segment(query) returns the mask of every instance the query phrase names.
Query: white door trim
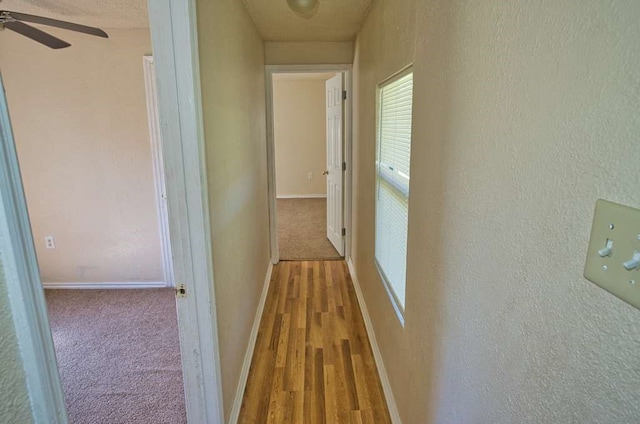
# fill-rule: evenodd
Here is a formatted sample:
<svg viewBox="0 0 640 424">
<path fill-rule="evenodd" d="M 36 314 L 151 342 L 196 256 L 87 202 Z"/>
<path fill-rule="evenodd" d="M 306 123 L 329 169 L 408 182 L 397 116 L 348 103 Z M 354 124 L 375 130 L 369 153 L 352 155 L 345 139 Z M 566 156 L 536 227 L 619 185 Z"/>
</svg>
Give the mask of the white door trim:
<svg viewBox="0 0 640 424">
<path fill-rule="evenodd" d="M 224 420 L 212 260 L 202 115 L 195 0 L 149 0 L 148 5 L 154 58 L 162 144 L 164 153 L 171 238 L 176 283 L 186 285 L 187 297 L 177 299 L 178 322 L 188 421 L 192 423 L 222 424 Z"/>
<path fill-rule="evenodd" d="M 343 73 L 347 98 L 345 102 L 345 114 L 344 161 L 348 164 L 345 174 L 343 207 L 344 217 L 343 222 L 346 230 L 345 243 L 345 261 L 351 257 L 351 247 L 352 179 L 352 64 L 338 64 L 336 65 L 265 65 L 267 129 L 267 159 L 270 233 L 271 251 L 271 260 L 274 265 L 279 262 L 278 240 L 277 233 L 276 181 L 275 176 L 275 144 L 273 102 L 273 83 L 272 76 L 276 73 L 323 73 L 330 72 Z"/>
<path fill-rule="evenodd" d="M 171 237 L 174 256 L 176 281 L 186 285 L 188 295 L 177 300 L 178 321 L 188 423 L 223 424 L 222 398 L 212 262 L 200 93 L 195 0 L 149 0 L 150 27 L 155 56 L 161 132 L 165 163 Z M 59 379 L 56 360 L 27 212 L 14 145 L 7 119 L 2 122 L 0 136 L 0 249 L 10 297 L 12 313 L 17 331 L 35 423 L 67 424 L 65 405 Z M 6 113 L 6 107 L 0 107 L 0 120 Z"/>
<path fill-rule="evenodd" d="M 145 90 L 152 159 L 152 165 L 154 177 L 154 183 L 161 252 L 162 258 L 164 283 L 168 287 L 174 287 L 175 283 L 173 267 L 173 263 L 167 206 L 167 201 L 163 151 L 161 145 L 161 141 L 156 82 L 155 68 L 153 56 L 143 56 L 143 65 L 145 84 Z"/>
</svg>

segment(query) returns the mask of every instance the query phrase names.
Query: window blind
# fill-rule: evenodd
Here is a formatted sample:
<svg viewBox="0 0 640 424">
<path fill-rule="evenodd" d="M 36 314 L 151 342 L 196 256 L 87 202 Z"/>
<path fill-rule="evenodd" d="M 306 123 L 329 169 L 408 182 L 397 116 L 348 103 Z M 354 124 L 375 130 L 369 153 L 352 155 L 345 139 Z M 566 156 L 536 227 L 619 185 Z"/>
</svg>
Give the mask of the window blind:
<svg viewBox="0 0 640 424">
<path fill-rule="evenodd" d="M 409 70 L 381 85 L 378 92 L 377 152 L 376 159 L 376 194 L 375 255 L 376 263 L 383 280 L 397 307 L 403 312 L 405 303 L 406 264 L 411 142 L 413 75 Z"/>
</svg>

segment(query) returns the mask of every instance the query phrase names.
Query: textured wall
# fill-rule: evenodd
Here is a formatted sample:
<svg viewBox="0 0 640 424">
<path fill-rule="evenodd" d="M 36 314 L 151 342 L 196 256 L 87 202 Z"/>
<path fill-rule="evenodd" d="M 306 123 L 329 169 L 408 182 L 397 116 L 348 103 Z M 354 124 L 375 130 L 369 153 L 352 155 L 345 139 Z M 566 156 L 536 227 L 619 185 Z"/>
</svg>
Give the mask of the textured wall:
<svg viewBox="0 0 640 424">
<path fill-rule="evenodd" d="M 273 84 L 276 183 L 277 195 L 305 195 L 326 194 L 326 177 L 321 174 L 326 167 L 326 129 L 325 80 L 320 79 L 292 80 L 286 79 L 282 80 L 274 79 Z M 308 172 L 313 172 L 314 176 L 312 180 L 308 180 Z"/>
<path fill-rule="evenodd" d="M 6 221 L 5 215 L 1 199 L 0 200 L 0 362 L 2 366 L 0 370 L 0 423 L 29 423 L 33 422 L 23 361 L 20 355 L 16 331 L 12 315 L 11 304 L 7 287 L 7 276 L 4 265 L 8 252 L 4 251 L 8 243 Z"/>
<path fill-rule="evenodd" d="M 350 41 L 346 42 L 265 42 L 265 59 L 267 65 L 290 64 L 349 64 L 353 62 L 354 43 Z"/>
<path fill-rule="evenodd" d="M 228 419 L 238 382 L 241 369 L 269 262 L 269 233 L 266 158 L 266 136 L 264 54 L 263 44 L 242 2 L 235 0 L 223 0 L 214 2 L 199 0 L 197 6 L 204 128 L 213 250 L 213 260 L 225 415 Z"/>
<path fill-rule="evenodd" d="M 582 273 L 595 200 L 602 197 L 639 208 L 640 105 L 640 2 L 584 0 L 521 2 L 505 1 L 383 0 L 376 2 L 356 41 L 354 260 L 403 423 L 637 423 L 640 416 L 640 325 L 640 312 L 584 279 Z M 404 328 L 399 324 L 373 264 L 375 124 L 375 85 L 387 76 L 413 61 L 415 86 L 406 311 Z"/>
<path fill-rule="evenodd" d="M 162 281 L 162 266 L 146 108 L 142 56 L 151 52 L 149 30 L 109 30 L 108 40 L 64 31 L 49 31 L 72 43 L 71 47 L 61 50 L 52 50 L 10 31 L 2 32 L 0 39 L 0 62 L 5 84 L 41 273 L 42 281 L 83 282 Z M 55 250 L 44 249 L 45 235 L 54 235 L 57 245 Z"/>
<path fill-rule="evenodd" d="M 0 360 L 3 365 L 0 369 L 0 406 L 0 421 L 8 423 L 32 423 L 32 418 L 22 360 L 19 353 L 17 340 L 11 312 L 10 304 L 2 264 L 2 255 L 0 255 Z"/>
</svg>

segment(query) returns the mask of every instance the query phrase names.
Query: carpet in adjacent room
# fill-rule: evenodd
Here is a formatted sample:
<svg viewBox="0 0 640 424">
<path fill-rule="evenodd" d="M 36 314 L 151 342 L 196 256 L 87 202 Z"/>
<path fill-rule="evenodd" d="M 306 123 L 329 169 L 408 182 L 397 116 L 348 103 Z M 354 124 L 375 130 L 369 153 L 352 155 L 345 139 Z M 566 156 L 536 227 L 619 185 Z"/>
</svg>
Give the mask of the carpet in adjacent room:
<svg viewBox="0 0 640 424">
<path fill-rule="evenodd" d="M 297 198 L 293 199 L 277 199 L 278 235 L 280 260 L 315 260 L 340 259 L 341 257 L 327 238 L 326 221 L 326 214 L 327 210 L 325 198 Z"/>
<path fill-rule="evenodd" d="M 46 290 L 46 298 L 64 395 L 71 424 L 142 423 L 186 423 L 186 415 L 174 292 L 170 289 L 120 289 L 116 290 Z"/>
</svg>

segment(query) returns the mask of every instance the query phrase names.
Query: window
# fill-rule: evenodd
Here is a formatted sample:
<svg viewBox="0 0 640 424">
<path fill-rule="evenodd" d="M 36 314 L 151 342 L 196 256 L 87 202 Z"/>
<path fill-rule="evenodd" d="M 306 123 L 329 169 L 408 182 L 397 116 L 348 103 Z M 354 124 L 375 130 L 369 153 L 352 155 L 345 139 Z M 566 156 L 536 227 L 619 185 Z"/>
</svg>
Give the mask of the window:
<svg viewBox="0 0 640 424">
<path fill-rule="evenodd" d="M 399 317 L 403 323 L 405 296 L 409 191 L 412 114 L 413 76 L 411 67 L 381 84 L 378 91 L 377 141 L 376 158 L 375 231 L 375 259 L 377 267 Z"/>
</svg>

